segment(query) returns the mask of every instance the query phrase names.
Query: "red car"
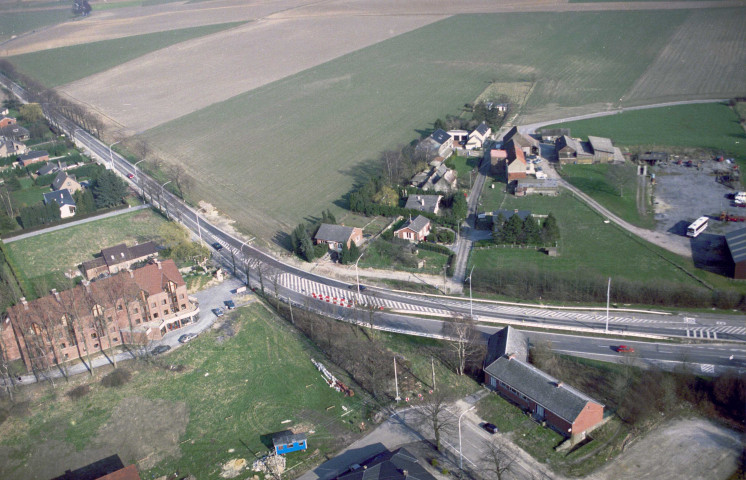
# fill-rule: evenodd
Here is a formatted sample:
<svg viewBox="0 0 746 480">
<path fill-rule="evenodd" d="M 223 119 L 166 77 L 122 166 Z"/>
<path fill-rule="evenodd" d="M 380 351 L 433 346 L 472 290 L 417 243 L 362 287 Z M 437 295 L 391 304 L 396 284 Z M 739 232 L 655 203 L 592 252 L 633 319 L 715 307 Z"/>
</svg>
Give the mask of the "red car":
<svg viewBox="0 0 746 480">
<path fill-rule="evenodd" d="M 128 173 L 127 176 L 128 179 L 131 179 L 135 177 L 135 175 L 131 173 Z"/>
<path fill-rule="evenodd" d="M 619 353 L 634 353 L 634 351 L 635 351 L 633 347 L 624 345 L 619 345 L 616 350 Z"/>
</svg>

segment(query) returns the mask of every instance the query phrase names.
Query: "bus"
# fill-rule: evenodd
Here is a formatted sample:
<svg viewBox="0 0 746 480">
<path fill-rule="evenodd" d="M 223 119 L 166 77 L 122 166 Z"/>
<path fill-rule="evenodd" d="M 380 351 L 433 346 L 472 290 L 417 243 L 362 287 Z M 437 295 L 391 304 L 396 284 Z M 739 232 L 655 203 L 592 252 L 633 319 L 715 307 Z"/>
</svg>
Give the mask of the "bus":
<svg viewBox="0 0 746 480">
<path fill-rule="evenodd" d="M 708 217 L 703 216 L 696 219 L 693 223 L 688 226 L 687 231 L 687 236 L 692 237 L 692 238 L 696 237 L 703 231 L 707 228 L 708 224 Z"/>
</svg>

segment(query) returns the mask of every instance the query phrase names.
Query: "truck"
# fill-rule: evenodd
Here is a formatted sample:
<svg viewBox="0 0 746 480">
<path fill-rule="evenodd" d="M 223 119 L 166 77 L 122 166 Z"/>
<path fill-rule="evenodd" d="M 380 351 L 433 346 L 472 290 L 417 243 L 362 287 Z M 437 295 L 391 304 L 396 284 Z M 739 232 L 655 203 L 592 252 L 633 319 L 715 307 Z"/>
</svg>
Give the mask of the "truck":
<svg viewBox="0 0 746 480">
<path fill-rule="evenodd" d="M 746 192 L 738 192 L 735 196 L 733 201 L 737 204 L 746 204 Z"/>
</svg>

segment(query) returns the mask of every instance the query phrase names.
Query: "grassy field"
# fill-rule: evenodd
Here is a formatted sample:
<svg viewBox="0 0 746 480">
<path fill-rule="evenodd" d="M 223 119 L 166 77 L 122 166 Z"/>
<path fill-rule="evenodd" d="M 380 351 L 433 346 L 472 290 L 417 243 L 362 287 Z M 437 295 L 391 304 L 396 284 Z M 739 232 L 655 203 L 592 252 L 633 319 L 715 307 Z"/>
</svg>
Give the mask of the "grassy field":
<svg viewBox="0 0 746 480">
<path fill-rule="evenodd" d="M 625 220 L 635 225 L 645 228 L 652 228 L 656 225 L 646 198 L 642 207 L 642 212 L 638 209 L 637 200 L 638 177 L 636 175 L 636 167 L 632 165 L 618 166 L 612 166 L 604 164 L 596 165 L 567 165 L 562 167 L 562 174 L 569 182 L 618 215 Z M 608 174 L 610 169 L 623 169 L 623 173 L 618 173 L 618 177 L 613 177 L 614 174 Z"/>
<path fill-rule="evenodd" d="M 592 105 L 618 99 L 645 70 L 687 13 L 669 12 L 617 12 L 560 14 L 460 15 L 399 36 L 214 105 L 151 130 L 144 135 L 160 150 L 192 171 L 198 182 L 191 196 L 207 199 L 256 233 L 269 238 L 278 230 L 288 231 L 310 212 L 318 212 L 334 204 L 343 204 L 342 196 L 378 168 L 375 160 L 382 150 L 421 136 L 436 118 L 460 112 L 465 102 L 474 101 L 490 82 L 536 82 L 526 110 L 540 115 L 542 109 L 557 106 Z M 624 35 L 610 35 L 611 31 L 624 31 Z"/>
<path fill-rule="evenodd" d="M 26 11 L 18 10 L 11 12 L 3 12 L 0 9 L 0 41 L 10 39 L 12 36 L 21 34 L 28 31 L 42 28 L 46 26 L 69 20 L 73 17 L 70 7 L 67 6 L 63 8 L 34 11 L 30 10 Z M 0 47 L 0 53 L 2 53 L 2 47 Z"/>
<path fill-rule="evenodd" d="M 19 71 L 28 75 L 50 88 L 68 83 L 114 67 L 133 59 L 168 46 L 195 38 L 212 34 L 244 23 L 237 22 L 161 32 L 58 48 L 10 57 L 11 61 Z"/>
<path fill-rule="evenodd" d="M 302 337 L 259 304 L 230 313 L 232 325 L 229 329 L 208 332 L 153 364 L 129 361 L 121 366 L 132 371 L 132 381 L 118 388 L 104 388 L 96 379 L 80 376 L 54 390 L 45 384 L 29 407 L 28 415 L 11 417 L 2 424 L 0 475 L 4 478 L 48 478 L 62 474 L 65 469 L 82 465 L 85 454 L 99 455 L 103 447 L 120 454 L 125 464 L 139 462 L 142 478 L 153 478 L 175 472 L 200 478 L 218 478 L 223 463 L 236 458 L 245 458 L 250 465 L 256 456 L 268 452 L 271 444 L 269 434 L 291 428 L 309 431 L 309 450 L 287 455 L 288 468 L 308 469 L 307 460 L 312 457 L 317 461 L 351 441 L 357 434 L 359 424 L 365 414 L 366 395 L 357 388 L 355 397 L 345 397 L 327 386 L 311 362 L 312 357 L 324 362 L 324 357 Z M 92 391 L 80 400 L 72 401 L 63 394 L 79 383 L 89 383 Z M 184 366 L 184 371 L 177 373 L 165 368 L 168 364 Z M 117 418 L 126 407 L 130 418 Z M 352 413 L 343 417 L 343 405 Z M 327 367 L 334 370 L 331 362 L 325 362 Z"/>
<path fill-rule="evenodd" d="M 585 137 L 592 135 L 611 138 L 616 146 L 641 146 L 645 149 L 655 149 L 667 147 L 681 147 L 704 148 L 746 161 L 746 134 L 740 125 L 737 113 L 726 104 L 695 104 L 630 111 L 626 111 L 621 114 L 548 126 L 546 128 L 566 127 L 571 129 L 572 137 Z"/>
<path fill-rule="evenodd" d="M 499 208 L 512 209 L 516 208 L 529 210 L 536 214 L 547 214 L 551 212 L 557 219 L 561 233 L 559 256 L 553 258 L 532 249 L 514 249 L 504 248 L 473 251 L 470 261 L 478 269 L 518 268 L 528 265 L 535 265 L 541 270 L 585 273 L 647 281 L 658 279 L 693 284 L 694 280 L 679 269 L 659 256 L 660 250 L 651 245 L 643 244 L 623 233 L 612 224 L 604 224 L 602 217 L 566 192 L 557 197 L 540 197 L 536 196 L 517 198 L 500 192 L 498 186 L 494 189 L 485 189 L 483 195 L 484 210 Z M 685 259 L 670 255 L 683 265 L 688 265 Z"/>
<path fill-rule="evenodd" d="M 54 272 L 63 272 L 93 258 L 101 249 L 124 242 L 130 245 L 147 241 L 157 238 L 159 228 L 165 221 L 162 217 L 150 210 L 136 211 L 36 236 L 6 244 L 5 248 L 11 261 L 19 272 L 24 276 L 26 281 L 32 281 L 36 278 Z"/>
</svg>

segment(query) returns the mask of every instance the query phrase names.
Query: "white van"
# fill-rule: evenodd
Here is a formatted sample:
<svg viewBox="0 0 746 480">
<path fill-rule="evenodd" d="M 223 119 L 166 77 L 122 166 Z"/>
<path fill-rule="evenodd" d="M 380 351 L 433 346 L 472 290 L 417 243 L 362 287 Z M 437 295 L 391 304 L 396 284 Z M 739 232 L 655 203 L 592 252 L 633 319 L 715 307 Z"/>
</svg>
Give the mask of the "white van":
<svg viewBox="0 0 746 480">
<path fill-rule="evenodd" d="M 735 195 L 734 199 L 735 203 L 744 204 L 746 204 L 746 192 L 739 192 Z"/>
</svg>

